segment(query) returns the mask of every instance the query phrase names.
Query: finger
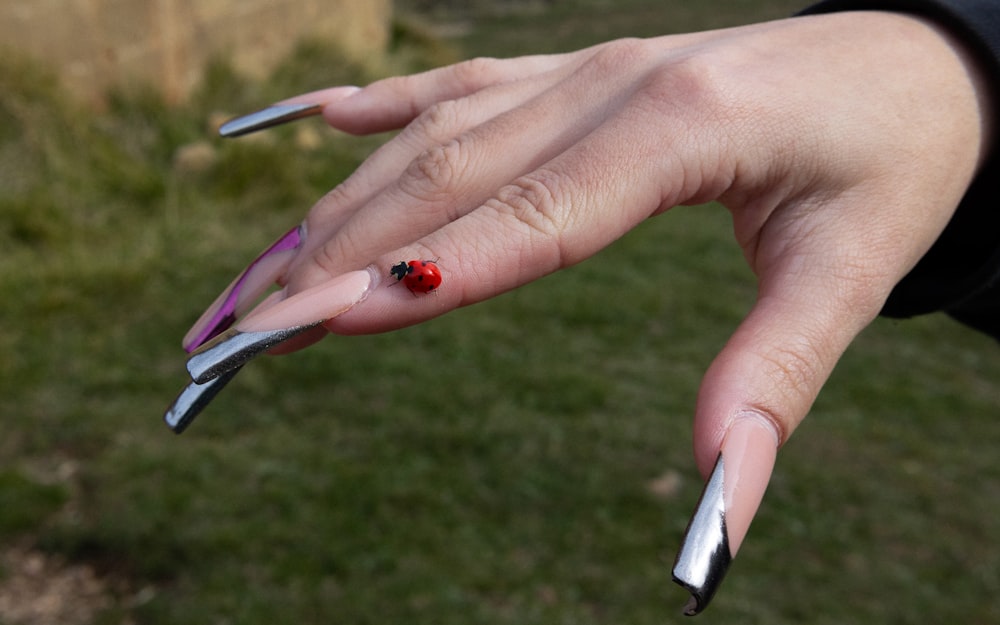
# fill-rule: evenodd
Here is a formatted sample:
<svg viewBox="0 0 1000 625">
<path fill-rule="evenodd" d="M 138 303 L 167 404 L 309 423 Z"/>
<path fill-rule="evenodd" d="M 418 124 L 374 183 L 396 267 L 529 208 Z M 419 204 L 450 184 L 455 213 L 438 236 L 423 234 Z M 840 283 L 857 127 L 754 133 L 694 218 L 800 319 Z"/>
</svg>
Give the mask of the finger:
<svg viewBox="0 0 1000 625">
<path fill-rule="evenodd" d="M 856 261 L 874 253 L 850 237 L 829 236 L 838 227 L 816 228 L 816 213 L 808 214 L 792 228 L 787 223 L 777 229 L 789 240 L 809 241 L 799 249 L 788 247 L 762 272 L 757 303 L 710 367 L 702 383 L 696 410 L 694 436 L 696 458 L 707 482 L 683 541 L 673 569 L 673 579 L 692 594 L 685 613 L 696 614 L 705 608 L 739 550 L 762 499 L 772 473 L 778 449 L 804 417 L 848 344 L 876 316 L 892 284 L 893 271 L 881 271 L 886 266 Z M 850 224 L 853 216 L 849 207 L 826 206 L 828 212 L 843 208 L 841 216 Z M 792 229 L 812 235 L 800 240 Z"/>
<path fill-rule="evenodd" d="M 479 59 L 409 77 L 388 79 L 373 84 L 368 88 L 369 102 L 363 94 L 354 103 L 343 108 L 342 113 L 357 112 L 361 115 L 350 116 L 346 122 L 336 122 L 344 117 L 332 109 L 327 117 L 331 125 L 359 135 L 402 127 L 435 102 L 466 96 L 490 85 L 505 82 L 505 76 L 523 78 L 525 74 L 532 75 L 532 67 L 558 66 L 559 60 L 553 56 L 504 61 L 489 59 Z M 361 92 L 362 88 L 354 86 L 338 86 L 301 94 L 285 99 L 261 110 L 231 119 L 218 128 L 222 137 L 235 137 L 316 115 L 323 115 L 325 109 L 339 101 Z M 380 98 L 398 96 L 405 91 L 407 98 L 388 101 Z M 398 83 L 413 82 L 408 90 Z M 516 63 L 521 73 L 511 68 Z M 495 66 L 497 71 L 484 71 Z"/>
<path fill-rule="evenodd" d="M 391 177 L 391 172 L 396 165 L 387 165 L 392 159 L 381 160 L 378 154 L 373 157 L 348 181 L 329 195 L 315 207 L 307 220 L 310 232 L 318 235 L 310 236 L 307 249 L 300 255 L 302 262 L 293 267 L 288 280 L 283 281 L 292 293 L 314 285 L 343 271 L 357 268 L 365 261 L 360 259 L 371 258 L 392 247 L 398 238 L 385 235 L 382 228 L 386 225 L 403 227 L 399 241 L 412 241 L 441 224 L 440 217 L 445 215 L 446 221 L 462 213 L 463 209 L 433 210 L 425 214 L 439 220 L 419 224 L 412 213 L 413 197 L 405 197 L 403 202 L 394 203 L 402 210 L 397 218 L 381 210 L 373 210 L 369 205 L 365 214 L 376 217 L 367 221 L 365 227 L 343 228 L 345 224 L 359 213 L 358 206 L 371 202 L 370 190 L 378 186 L 377 179 L 381 176 Z M 504 84 L 490 89 L 491 93 L 475 94 L 467 99 L 471 104 L 469 111 L 486 111 L 492 103 L 502 101 L 492 91 L 504 90 L 514 94 L 514 100 L 542 92 L 574 74 L 579 67 L 591 64 L 591 72 L 598 74 L 588 83 L 586 78 L 577 82 L 586 88 L 574 93 L 568 104 L 552 100 L 549 107 L 541 106 L 535 108 L 560 113 L 559 123 L 573 118 L 575 123 L 570 125 L 576 132 L 572 138 L 590 130 L 590 125 L 567 114 L 567 107 L 590 102 L 596 103 L 597 108 L 614 106 L 627 99 L 632 90 L 616 84 L 606 76 L 618 77 L 626 74 L 620 71 L 623 61 L 632 62 L 642 55 L 635 55 L 637 43 L 625 49 L 624 58 L 618 46 L 603 46 L 573 56 L 572 62 L 528 81 Z M 618 151 L 638 155 L 644 164 L 661 162 L 661 158 L 646 160 L 642 157 L 662 151 L 649 136 L 634 136 L 634 117 L 631 124 L 626 116 L 619 124 L 604 134 L 604 141 L 593 141 L 596 146 L 592 151 L 605 157 Z M 547 154 L 538 155 L 533 142 L 535 138 L 552 136 L 552 125 L 547 123 L 541 127 L 524 126 L 530 130 L 526 142 L 514 142 L 497 161 L 502 164 L 515 161 L 524 155 L 532 155 L 533 160 L 526 161 L 527 167 L 544 158 Z M 450 116 L 441 114 L 425 115 L 400 136 L 411 134 L 424 137 L 424 141 L 442 131 L 424 127 L 422 123 L 427 118 L 445 119 Z M 274 351 L 293 351 L 319 339 L 319 333 L 314 331 L 305 336 L 297 337 Z M 601 165 L 599 158 L 590 172 L 584 172 L 593 180 L 599 180 L 610 171 L 614 171 L 623 163 L 619 161 Z M 378 241 L 377 246 L 356 254 L 345 253 L 343 241 Z M 619 95 L 618 101 L 602 97 L 589 86 L 595 84 Z M 499 134 L 501 138 L 518 136 L 517 131 L 523 134 L 524 128 L 513 128 L 510 124 Z M 329 236 L 339 240 L 319 250 L 316 241 L 322 241 Z M 506 169 L 497 179 L 502 180 L 514 178 L 515 169 Z M 384 151 L 394 150 L 407 157 L 406 148 L 389 144 Z M 649 108 L 633 107 L 632 115 L 647 115 Z M 399 258 L 387 262 L 382 269 L 384 274 Z M 631 148 L 644 144 L 647 149 L 633 153 Z M 662 176 L 646 176 L 643 181 L 658 180 Z M 484 133 L 483 144 L 488 146 L 490 133 Z M 453 199 L 452 193 L 438 193 L 440 197 Z M 449 102 L 444 108 L 460 105 Z M 489 180 L 491 172 L 487 171 L 483 176 Z M 482 96 L 482 107 L 475 99 Z M 592 154 L 584 154 L 583 158 L 590 159 Z M 418 166 L 412 169 L 418 172 L 423 168 Z M 622 150 L 623 145 L 628 145 L 629 149 Z M 487 189 L 492 185 L 488 184 L 481 188 Z M 381 173 L 370 174 L 381 169 Z M 630 173 L 639 171 L 631 168 Z"/>
<path fill-rule="evenodd" d="M 609 96 L 594 89 L 592 70 L 575 72 L 549 88 L 542 89 L 551 78 L 529 87 L 530 99 L 462 132 L 443 144 L 434 144 L 412 160 L 394 182 L 364 202 L 363 209 L 350 212 L 348 218 L 340 222 L 322 249 L 307 248 L 303 256 L 304 266 L 295 267 L 289 283 L 293 290 L 301 289 L 346 269 L 357 268 L 358 260 L 370 259 L 411 242 L 459 218 L 484 202 L 502 186 L 536 168 L 564 151 L 595 129 L 607 113 Z M 444 131 L 428 127 L 429 121 L 412 130 L 425 141 L 428 136 L 445 134 L 455 127 L 472 126 L 466 121 L 484 108 L 478 95 L 437 105 L 434 125 L 450 129 Z M 332 209 L 321 204 L 312 211 L 311 218 Z M 509 97 L 520 99 L 526 97 L 523 87 Z M 605 88 L 613 93 L 618 87 L 605 81 Z M 486 99 L 495 103 L 498 98 L 492 94 Z"/>
<path fill-rule="evenodd" d="M 846 224 L 866 223 L 863 216 L 876 214 L 875 206 L 858 206 L 825 205 L 820 213 L 803 211 L 797 219 L 763 234 L 765 247 L 773 244 L 768 239 L 775 236 L 794 243 L 785 247 L 763 269 L 756 303 L 708 370 L 699 393 L 694 426 L 695 455 L 699 468 L 707 477 L 721 457 L 725 464 L 726 517 L 731 553 L 735 555 L 758 508 L 773 469 L 777 449 L 805 417 L 840 357 L 859 332 L 876 317 L 893 285 L 905 271 L 903 255 L 888 240 L 907 240 L 886 223 L 873 224 L 871 230 L 881 234 L 845 233 L 830 216 Z"/>
<path fill-rule="evenodd" d="M 324 105 L 323 115 L 331 126 L 355 134 L 367 134 L 402 128 L 436 103 L 469 96 L 481 90 L 510 82 L 515 82 L 561 69 L 578 66 L 614 43 L 597 45 L 568 53 L 524 56 L 507 59 L 480 57 L 416 74 L 392 77 L 377 81 L 361 89 L 352 86 L 336 87 L 294 96 L 278 103 L 295 105 L 320 103 Z M 709 32 L 669 36 L 658 39 L 659 48 L 664 51 L 719 36 Z"/>
<path fill-rule="evenodd" d="M 384 240 L 393 227 L 402 227 L 412 235 L 415 226 L 412 211 L 389 214 L 380 209 L 387 204 L 398 204 L 400 193 L 411 201 L 413 193 L 403 191 L 410 184 L 419 188 L 421 178 L 441 179 L 432 172 L 438 163 L 440 173 L 449 163 L 438 160 L 443 154 L 446 162 L 453 150 L 445 148 L 428 153 L 419 162 L 411 163 L 415 155 L 450 139 L 523 103 L 548 87 L 572 68 L 565 68 L 548 74 L 504 85 L 461 99 L 438 104 L 363 163 L 350 177 L 323 198 L 313 208 L 305 221 L 303 230 L 309 233 L 309 238 L 301 243 L 301 258 L 316 253 L 337 232 L 339 241 L 352 240 L 354 230 L 363 233 L 362 239 Z M 274 351 L 278 353 L 300 349 L 322 338 L 323 332 L 318 329 L 295 337 Z M 296 97 L 285 102 L 293 104 L 311 97 L 344 98 L 342 87 Z M 220 302 L 215 302 L 205 313 L 189 334 L 200 331 L 212 321 Z M 289 268 L 297 265 L 289 259 L 280 268 L 280 274 L 272 275 L 266 282 L 288 283 Z M 355 220 L 353 228 L 340 232 L 359 207 L 367 204 L 374 204 L 364 213 L 368 219 Z M 408 162 L 413 173 L 400 182 L 401 171 Z M 219 323 L 215 325 L 209 338 L 225 329 Z M 430 216 L 436 205 L 423 207 L 423 213 Z M 293 287 L 293 291 L 302 289 L 307 280 L 301 280 Z M 373 198 L 382 191 L 382 202 L 373 202 Z M 237 318 L 229 312 L 227 326 Z M 388 193 L 384 193 L 386 185 L 392 187 Z"/>
<path fill-rule="evenodd" d="M 634 116 L 643 114 L 646 104 L 629 103 L 604 123 L 550 161 L 505 185 L 472 211 L 409 244 L 377 257 L 375 264 L 384 276 L 399 260 L 437 259 L 445 281 L 431 296 L 413 298 L 405 289 L 377 288 L 359 306 L 324 325 L 333 332 L 349 334 L 385 331 L 420 322 L 458 307 L 487 299 L 593 255 L 658 210 L 677 204 L 701 192 L 701 187 L 685 182 L 694 179 L 690 172 L 704 170 L 699 151 L 708 143 L 684 142 L 699 152 L 683 158 L 644 126 L 634 125 Z"/>
<path fill-rule="evenodd" d="M 522 105 L 550 88 L 572 72 L 574 67 L 570 64 L 539 74 L 528 74 L 520 79 L 486 88 L 468 96 L 433 104 L 397 136 L 374 153 L 349 177 L 319 201 L 311 210 L 306 222 L 314 235 L 307 250 L 315 251 L 317 243 L 332 237 L 359 208 L 370 203 L 375 196 L 400 178 L 409 167 L 419 175 L 421 166 L 430 166 L 436 157 L 426 153 L 422 164 L 414 162 L 421 154 L 445 145 L 471 129 Z M 512 151 L 514 155 L 526 153 L 524 148 Z M 498 156 L 507 160 L 511 156 L 505 154 Z M 406 222 L 413 216 L 404 216 L 402 222 Z"/>
<path fill-rule="evenodd" d="M 414 192 L 401 192 L 408 187 L 429 189 L 422 179 L 429 177 L 431 189 L 439 178 L 429 172 L 448 169 L 449 159 L 458 143 L 451 141 L 450 148 L 438 144 L 523 104 L 573 73 L 578 65 L 566 63 L 547 72 L 480 91 L 468 97 L 435 105 L 395 139 L 369 158 L 349 178 L 321 200 L 313 209 L 305 222 L 311 235 L 300 256 L 308 258 L 317 251 L 318 244 L 337 233 L 338 240 L 352 240 L 355 231 L 361 239 L 380 241 L 383 250 L 391 240 L 383 226 L 402 226 L 408 241 L 421 229 L 410 208 L 388 215 L 382 208 L 387 203 L 402 206 L 392 198 L 401 194 L 405 202 L 412 205 Z M 326 334 L 322 329 L 316 328 L 295 336 L 271 350 L 274 354 L 291 353 L 315 343 Z M 421 162 L 410 162 L 411 175 L 399 183 L 398 168 L 427 145 L 437 145 L 439 149 L 427 151 Z M 307 273 L 299 271 L 300 278 L 286 294 L 293 293 L 339 272 L 339 267 L 331 271 L 327 270 L 317 280 L 310 280 Z M 532 154 L 534 145 L 530 142 L 508 142 L 512 154 Z M 386 193 L 382 202 L 372 202 L 385 180 L 397 180 L 392 192 Z M 361 205 L 367 205 L 367 219 L 354 219 L 352 227 L 340 232 Z M 492 167 L 493 176 L 503 179 L 513 175 L 517 169 Z M 501 137 L 514 137 L 510 120 L 493 124 L 504 128 L 499 131 Z M 501 163 L 513 163 L 517 160 L 506 158 L 507 148 L 492 149 Z M 447 211 L 440 212 L 433 206 L 424 208 L 425 215 L 448 215 Z M 456 198 L 443 191 L 436 195 L 454 203 Z M 357 262 L 343 264 L 344 269 L 358 268 Z M 568 112 L 559 103 L 550 110 Z M 326 251 L 322 257 L 327 259 L 339 256 Z M 288 101 L 293 103 L 308 98 L 308 94 Z M 290 281 L 284 276 L 278 281 L 284 286 Z M 328 90 L 340 95 L 340 88 Z M 467 193 L 458 193 L 456 197 L 468 197 Z"/>
<path fill-rule="evenodd" d="M 414 75 L 392 77 L 374 82 L 348 98 L 336 101 L 336 105 L 325 107 L 323 116 L 332 127 L 355 134 L 367 134 L 401 128 L 432 106 L 441 102 L 467 97 L 486 88 L 510 82 L 519 81 L 564 67 L 575 57 L 586 53 L 526 56 L 513 59 L 476 58 Z M 308 101 L 308 94 L 296 97 L 295 101 Z"/>
</svg>

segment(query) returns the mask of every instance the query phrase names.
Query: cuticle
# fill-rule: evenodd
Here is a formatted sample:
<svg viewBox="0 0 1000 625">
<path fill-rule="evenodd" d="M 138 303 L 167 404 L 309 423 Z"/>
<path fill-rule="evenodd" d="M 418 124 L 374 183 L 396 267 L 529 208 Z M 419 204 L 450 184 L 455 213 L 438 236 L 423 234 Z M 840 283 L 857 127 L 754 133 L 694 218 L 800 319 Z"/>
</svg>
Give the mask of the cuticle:
<svg viewBox="0 0 1000 625">
<path fill-rule="evenodd" d="M 745 419 L 750 419 L 767 425 L 769 430 L 775 437 L 776 448 L 780 448 L 787 439 L 788 435 L 786 429 L 781 422 L 772 412 L 759 408 L 753 408 L 740 411 L 733 415 L 726 426 L 726 437 L 738 421 Z"/>
<path fill-rule="evenodd" d="M 370 281 L 369 287 L 365 291 L 359 299 L 357 303 L 364 301 L 381 283 L 383 279 L 382 273 L 374 263 L 365 268 L 369 275 Z"/>
</svg>

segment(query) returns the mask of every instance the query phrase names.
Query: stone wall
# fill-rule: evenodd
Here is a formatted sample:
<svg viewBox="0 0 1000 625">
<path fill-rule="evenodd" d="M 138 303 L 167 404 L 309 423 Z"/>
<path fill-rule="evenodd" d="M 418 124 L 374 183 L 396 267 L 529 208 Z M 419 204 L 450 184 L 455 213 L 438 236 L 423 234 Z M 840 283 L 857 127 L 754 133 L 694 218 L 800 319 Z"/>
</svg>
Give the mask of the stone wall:
<svg viewBox="0 0 1000 625">
<path fill-rule="evenodd" d="M 97 104 L 109 86 L 136 80 L 157 85 L 170 102 L 181 102 L 198 82 L 206 60 L 214 55 L 228 54 L 237 70 L 252 76 L 262 76 L 283 59 L 302 37 L 334 38 L 347 54 L 359 59 L 384 52 L 389 34 L 392 0 L 1 0 L 0 5 L 0 44 L 53 65 L 70 91 Z"/>
</svg>

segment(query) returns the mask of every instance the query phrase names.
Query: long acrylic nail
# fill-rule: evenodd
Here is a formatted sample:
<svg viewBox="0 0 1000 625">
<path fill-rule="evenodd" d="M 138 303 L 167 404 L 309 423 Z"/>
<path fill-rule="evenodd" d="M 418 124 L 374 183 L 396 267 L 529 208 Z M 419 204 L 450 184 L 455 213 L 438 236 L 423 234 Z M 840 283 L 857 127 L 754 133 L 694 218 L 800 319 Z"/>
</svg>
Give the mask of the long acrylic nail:
<svg viewBox="0 0 1000 625">
<path fill-rule="evenodd" d="M 698 614 L 708 604 L 729 567 L 732 557 L 727 528 L 723 489 L 724 471 L 724 456 L 720 454 L 688 526 L 673 569 L 673 580 L 691 593 L 691 599 L 683 611 L 688 615 Z"/>
<path fill-rule="evenodd" d="M 235 118 L 223 124 L 219 129 L 219 134 L 224 137 L 236 137 L 282 124 L 307 117 L 322 114 L 324 103 L 300 103 L 298 104 L 276 104 L 259 111 Z"/>
<path fill-rule="evenodd" d="M 286 299 L 279 299 L 280 294 L 276 293 L 229 330 L 204 345 L 188 359 L 187 368 L 196 383 L 202 384 L 238 367 L 264 352 L 345 312 L 363 299 L 373 284 L 373 271 L 360 270 L 347 273 Z"/>
<path fill-rule="evenodd" d="M 214 398 L 239 371 L 239 367 L 203 384 L 192 382 L 182 390 L 164 414 L 164 420 L 174 433 L 181 434 Z"/>
<path fill-rule="evenodd" d="M 259 332 L 241 332 L 234 328 L 226 331 L 205 345 L 191 356 L 187 362 L 187 368 L 195 384 L 205 384 L 245 364 L 254 358 L 280 344 L 320 324 L 322 320 L 312 324 Z"/>
<path fill-rule="evenodd" d="M 255 302 L 286 270 L 303 241 L 305 236 L 305 226 L 300 225 L 287 232 L 250 263 L 247 267 L 208 308 L 183 338 L 182 343 L 185 350 L 190 353 L 231 326 L 242 311 L 242 308 Z"/>
<path fill-rule="evenodd" d="M 710 602 L 741 545 L 762 498 L 774 466 L 779 438 L 772 423 L 758 414 L 739 415 L 730 427 L 711 475 L 708 480 L 686 532 L 673 569 L 673 580 L 690 592 L 691 597 L 684 611 L 688 616 L 700 613 Z"/>
</svg>

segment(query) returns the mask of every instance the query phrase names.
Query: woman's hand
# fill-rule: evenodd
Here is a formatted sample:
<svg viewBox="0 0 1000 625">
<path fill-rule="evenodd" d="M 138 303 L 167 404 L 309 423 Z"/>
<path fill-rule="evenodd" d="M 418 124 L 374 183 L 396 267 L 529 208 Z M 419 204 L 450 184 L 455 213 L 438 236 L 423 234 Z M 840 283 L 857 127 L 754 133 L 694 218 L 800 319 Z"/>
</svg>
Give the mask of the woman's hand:
<svg viewBox="0 0 1000 625">
<path fill-rule="evenodd" d="M 955 43 L 933 26 L 905 15 L 868 12 L 799 18 L 727 30 L 646 40 L 619 40 L 570 54 L 502 60 L 478 59 L 418 75 L 383 80 L 358 91 L 337 89 L 301 96 L 296 101 L 328 101 L 322 112 L 330 125 L 358 135 L 406 127 L 311 209 L 306 220 L 308 237 L 283 279 L 289 296 L 351 270 L 374 264 L 384 277 L 401 258 L 441 259 L 447 277 L 435 297 L 415 298 L 403 289 L 374 288 L 363 302 L 323 325 L 334 333 L 370 333 L 399 328 L 499 294 L 590 257 L 647 218 L 677 205 L 719 201 L 733 213 L 735 237 L 760 282 L 758 301 L 710 369 L 702 387 L 696 420 L 699 467 L 708 474 L 733 415 L 749 411 L 769 419 L 783 441 L 801 420 L 844 349 L 878 312 L 891 289 L 925 252 L 945 226 L 974 173 L 985 146 L 986 131 L 974 68 Z"/>
<path fill-rule="evenodd" d="M 735 554 L 769 477 L 776 448 L 795 430 L 849 342 L 876 316 L 894 285 L 911 269 L 944 228 L 972 178 L 989 139 L 982 92 L 974 66 L 957 43 L 931 24 L 903 14 L 864 12 L 798 18 L 726 30 L 653 39 L 615 41 L 570 54 L 502 60 L 478 59 L 422 74 L 379 81 L 363 89 L 337 88 L 296 97 L 288 102 L 319 104 L 329 125 L 358 135 L 404 128 L 308 212 L 304 238 L 291 232 L 278 251 L 284 290 L 235 329 L 245 334 L 271 330 L 284 319 L 296 332 L 276 335 L 290 352 L 326 333 L 374 333 L 414 324 L 513 289 L 593 255 L 644 220 L 677 205 L 719 201 L 732 212 L 736 239 L 759 280 L 759 299 L 707 372 L 695 411 L 695 449 L 699 468 L 708 476 L 721 450 L 726 458 L 729 547 Z M 439 259 L 445 277 L 435 296 L 415 297 L 402 288 L 389 288 L 391 267 L 402 259 Z"/>
</svg>

